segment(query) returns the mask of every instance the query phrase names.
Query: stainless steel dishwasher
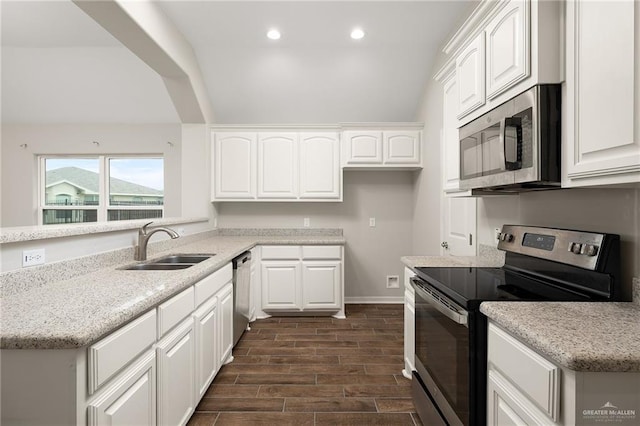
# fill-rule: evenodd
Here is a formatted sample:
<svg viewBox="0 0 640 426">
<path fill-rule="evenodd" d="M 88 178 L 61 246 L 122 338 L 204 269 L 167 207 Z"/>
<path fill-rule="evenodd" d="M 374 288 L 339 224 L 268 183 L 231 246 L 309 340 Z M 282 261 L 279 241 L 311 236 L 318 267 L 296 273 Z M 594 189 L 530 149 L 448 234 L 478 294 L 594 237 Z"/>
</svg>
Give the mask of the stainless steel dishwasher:
<svg viewBox="0 0 640 426">
<path fill-rule="evenodd" d="M 233 328 L 234 338 L 234 346 L 236 345 L 245 330 L 248 329 L 250 310 L 250 290 L 251 268 L 251 253 L 248 251 L 233 259 L 233 284 L 234 316 Z"/>
</svg>

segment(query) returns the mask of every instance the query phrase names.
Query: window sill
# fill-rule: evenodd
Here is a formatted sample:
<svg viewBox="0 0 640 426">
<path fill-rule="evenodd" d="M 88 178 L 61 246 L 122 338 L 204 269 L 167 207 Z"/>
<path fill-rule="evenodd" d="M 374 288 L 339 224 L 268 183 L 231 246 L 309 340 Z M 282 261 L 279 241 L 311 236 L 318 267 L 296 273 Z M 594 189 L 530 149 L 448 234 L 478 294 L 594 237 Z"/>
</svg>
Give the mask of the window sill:
<svg viewBox="0 0 640 426">
<path fill-rule="evenodd" d="M 104 222 L 83 223 L 75 224 L 53 225 L 17 227 L 0 228 L 0 244 L 65 237 L 81 235 L 104 233 L 118 231 L 125 231 L 139 228 L 151 220 L 139 220 Z M 153 225 L 171 225 L 191 223 L 207 222 L 209 218 L 203 217 L 198 218 L 165 218 L 153 220 Z"/>
</svg>

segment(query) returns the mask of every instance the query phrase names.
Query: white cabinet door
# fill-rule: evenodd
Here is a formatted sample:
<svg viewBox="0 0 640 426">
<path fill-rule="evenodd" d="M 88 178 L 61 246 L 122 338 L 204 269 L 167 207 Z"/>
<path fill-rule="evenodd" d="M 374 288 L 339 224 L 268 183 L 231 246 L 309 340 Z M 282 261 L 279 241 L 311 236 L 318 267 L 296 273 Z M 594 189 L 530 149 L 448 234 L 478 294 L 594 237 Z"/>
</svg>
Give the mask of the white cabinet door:
<svg viewBox="0 0 640 426">
<path fill-rule="evenodd" d="M 297 310 L 301 308 L 300 279 L 300 260 L 293 261 L 262 261 L 261 270 L 262 294 L 262 303 L 263 309 L 278 309 Z"/>
<path fill-rule="evenodd" d="M 477 203 L 476 198 L 466 197 L 457 198 L 445 197 L 442 201 L 442 210 L 443 254 L 457 256 L 476 256 L 476 221 Z"/>
<path fill-rule="evenodd" d="M 453 73 L 443 81 L 443 115 L 442 144 L 443 172 L 443 189 L 446 191 L 455 191 L 459 190 L 460 163 L 459 152 L 459 140 L 457 116 L 458 100 L 457 84 L 455 73 Z"/>
<path fill-rule="evenodd" d="M 555 422 L 541 413 L 534 407 L 498 373 L 494 370 L 489 370 L 488 375 L 487 398 L 487 426 L 520 426 L 551 425 L 556 424 Z"/>
<path fill-rule="evenodd" d="M 214 134 L 213 163 L 214 167 L 213 185 L 214 191 L 213 200 L 220 199 L 256 199 L 256 133 L 248 133 L 222 132 Z"/>
<path fill-rule="evenodd" d="M 220 365 L 233 361 L 232 353 L 233 343 L 233 317 L 234 313 L 233 298 L 233 287 L 232 283 L 228 283 L 220 292 L 218 295 L 218 306 L 219 316 L 218 320 L 219 324 L 218 333 L 220 339 L 218 343 L 220 348 Z"/>
<path fill-rule="evenodd" d="M 157 382 L 158 404 L 158 425 L 174 426 L 186 424 L 195 408 L 195 370 L 194 366 L 195 344 L 193 318 L 190 317 L 158 343 L 157 348 L 158 374 Z"/>
<path fill-rule="evenodd" d="M 404 272 L 404 286 L 405 290 L 404 297 L 404 353 L 405 367 L 403 370 L 403 375 L 407 378 L 412 378 L 412 371 L 415 370 L 415 291 L 411 285 L 410 280 L 416 274 L 410 269 L 405 267 Z"/>
<path fill-rule="evenodd" d="M 302 264 L 302 285 L 303 309 L 338 309 L 341 305 L 340 297 L 341 295 L 341 261 L 304 261 Z"/>
<path fill-rule="evenodd" d="M 383 131 L 383 142 L 384 164 L 410 164 L 419 165 L 421 162 L 420 147 L 421 140 L 420 135 L 421 131 Z"/>
<path fill-rule="evenodd" d="M 382 131 L 345 131 L 343 134 L 343 142 L 345 145 L 345 164 L 382 164 L 383 155 L 382 150 Z"/>
<path fill-rule="evenodd" d="M 340 149 L 338 134 L 334 132 L 326 132 L 322 133 L 300 133 L 300 163 L 299 167 L 300 181 L 300 199 L 340 199 L 341 180 Z"/>
<path fill-rule="evenodd" d="M 112 426 L 145 425 L 151 426 L 156 424 L 156 359 L 154 351 L 150 350 L 118 377 L 114 383 L 102 391 L 88 406 L 88 422 L 89 426 L 108 425 Z"/>
<path fill-rule="evenodd" d="M 258 137 L 258 198 L 291 199 L 297 198 L 298 194 L 298 152 L 297 133 L 260 133 Z"/>
<path fill-rule="evenodd" d="M 567 132 L 563 142 L 563 186 L 582 186 L 640 182 L 640 70 L 640 4 L 636 1 L 567 1 L 567 82 L 566 111 L 563 123 Z"/>
<path fill-rule="evenodd" d="M 214 296 L 209 299 L 198 309 L 193 313 L 195 325 L 195 370 L 196 398 L 199 399 L 203 396 L 216 374 L 219 368 L 218 333 L 218 326 L 217 309 L 218 299 Z"/>
<path fill-rule="evenodd" d="M 529 76 L 530 72 L 530 61 L 529 36 L 529 2 L 525 0 L 511 0 L 489 24 L 486 30 L 486 36 L 487 98 L 492 99 L 518 82 Z"/>
<path fill-rule="evenodd" d="M 457 117 L 461 118 L 485 104 L 485 41 L 483 32 L 476 37 L 456 58 L 456 74 L 458 89 L 458 113 Z"/>
</svg>

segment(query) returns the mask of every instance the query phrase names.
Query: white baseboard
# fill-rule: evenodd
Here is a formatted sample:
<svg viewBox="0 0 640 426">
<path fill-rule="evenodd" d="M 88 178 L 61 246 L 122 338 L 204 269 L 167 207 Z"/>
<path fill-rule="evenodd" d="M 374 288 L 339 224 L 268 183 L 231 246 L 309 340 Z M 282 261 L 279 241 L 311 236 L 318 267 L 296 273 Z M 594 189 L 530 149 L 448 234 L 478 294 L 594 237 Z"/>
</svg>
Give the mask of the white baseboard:
<svg viewBox="0 0 640 426">
<path fill-rule="evenodd" d="M 394 296 L 396 297 L 388 296 L 372 296 L 370 297 L 345 297 L 345 304 L 404 304 L 404 296 Z"/>
</svg>

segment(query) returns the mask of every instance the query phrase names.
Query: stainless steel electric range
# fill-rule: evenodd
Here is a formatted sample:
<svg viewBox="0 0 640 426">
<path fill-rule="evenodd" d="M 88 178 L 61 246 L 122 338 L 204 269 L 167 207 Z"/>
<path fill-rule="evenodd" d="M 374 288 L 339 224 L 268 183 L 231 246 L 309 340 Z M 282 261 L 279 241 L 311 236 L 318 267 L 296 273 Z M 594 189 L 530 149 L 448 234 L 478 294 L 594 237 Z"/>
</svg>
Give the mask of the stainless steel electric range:
<svg viewBox="0 0 640 426">
<path fill-rule="evenodd" d="M 499 237 L 498 249 L 505 251 L 505 265 L 500 268 L 438 267 L 416 268 L 417 276 L 412 279 L 412 285 L 415 290 L 415 358 L 416 370 L 412 382 L 414 404 L 423 423 L 430 425 L 486 425 L 486 402 L 487 318 L 478 310 L 482 301 L 621 301 L 619 277 L 619 252 L 620 240 L 619 235 L 524 226 L 504 225 Z"/>
</svg>

